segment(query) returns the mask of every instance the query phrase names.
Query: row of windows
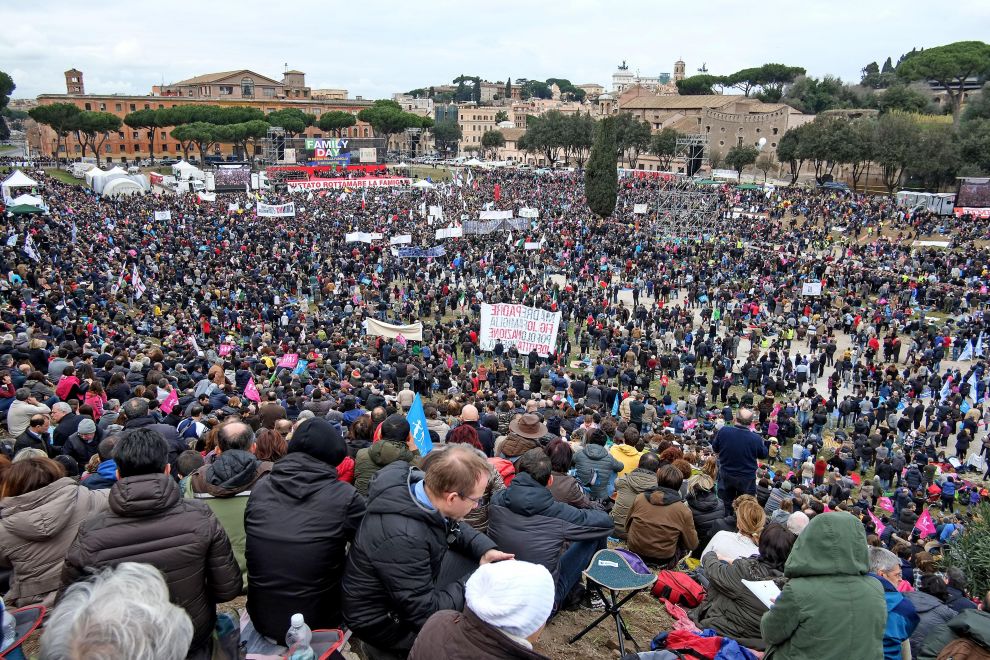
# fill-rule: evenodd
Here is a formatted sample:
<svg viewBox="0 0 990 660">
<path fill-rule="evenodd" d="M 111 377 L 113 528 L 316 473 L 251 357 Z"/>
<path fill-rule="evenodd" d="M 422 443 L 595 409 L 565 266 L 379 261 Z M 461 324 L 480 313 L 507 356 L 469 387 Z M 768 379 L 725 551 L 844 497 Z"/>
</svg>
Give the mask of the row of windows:
<svg viewBox="0 0 990 660">
<path fill-rule="evenodd" d="M 321 109 L 316 107 L 303 108 L 303 111 L 309 114 L 317 115 L 321 115 Z M 114 112 L 124 112 L 123 103 L 114 103 Z M 107 111 L 107 104 L 103 102 L 98 104 L 98 110 L 102 112 Z M 83 108 L 87 111 L 93 111 L 93 103 L 86 102 Z M 129 111 L 134 113 L 138 109 L 136 103 L 129 103 Z M 275 107 L 270 107 L 263 110 L 267 113 L 271 113 L 276 111 Z M 151 103 L 143 103 L 143 109 L 151 109 Z M 164 109 L 165 105 L 159 102 L 158 109 Z M 356 109 L 350 113 L 357 116 Z M 172 103 L 170 107 L 176 107 L 178 104 Z"/>
</svg>

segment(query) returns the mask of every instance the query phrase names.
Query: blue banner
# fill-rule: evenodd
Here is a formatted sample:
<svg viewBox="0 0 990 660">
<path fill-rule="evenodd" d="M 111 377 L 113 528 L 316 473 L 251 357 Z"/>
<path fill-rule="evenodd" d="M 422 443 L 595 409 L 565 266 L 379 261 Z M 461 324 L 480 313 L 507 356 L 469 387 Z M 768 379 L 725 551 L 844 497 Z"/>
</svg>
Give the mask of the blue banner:
<svg viewBox="0 0 990 660">
<path fill-rule="evenodd" d="M 409 258 L 431 258 L 440 257 L 445 255 L 445 249 L 442 245 L 429 248 L 410 247 L 408 248 L 398 248 L 398 258 L 402 259 Z"/>
</svg>

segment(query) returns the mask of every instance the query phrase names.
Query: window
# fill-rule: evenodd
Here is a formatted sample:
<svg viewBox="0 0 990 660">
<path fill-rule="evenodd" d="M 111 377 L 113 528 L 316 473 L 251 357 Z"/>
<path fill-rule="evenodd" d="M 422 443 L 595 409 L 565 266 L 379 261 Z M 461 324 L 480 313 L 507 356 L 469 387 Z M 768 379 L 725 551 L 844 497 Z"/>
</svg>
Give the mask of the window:
<svg viewBox="0 0 990 660">
<path fill-rule="evenodd" d="M 254 98 L 254 83 L 252 79 L 248 77 L 243 77 L 241 83 L 241 93 L 242 97 L 249 98 Z"/>
<path fill-rule="evenodd" d="M 72 83 L 78 83 L 78 77 L 73 76 L 73 77 L 69 78 Z"/>
<path fill-rule="evenodd" d="M 138 139 L 139 137 L 139 132 L 137 131 L 133 131 L 132 134 L 132 139 Z"/>
<path fill-rule="evenodd" d="M 89 103 L 85 103 L 84 106 L 86 111 L 90 111 L 91 109 L 91 104 Z"/>
<path fill-rule="evenodd" d="M 725 133 L 726 131 L 725 127 L 721 127 L 720 130 L 721 133 Z"/>
<path fill-rule="evenodd" d="M 159 110 L 160 109 L 164 109 L 164 104 L 160 103 L 158 105 Z"/>
<path fill-rule="evenodd" d="M 776 148 L 778 143 L 774 142 L 770 144 L 772 148 Z"/>
<path fill-rule="evenodd" d="M 106 111 L 106 104 L 104 103 L 100 103 L 100 111 Z"/>
<path fill-rule="evenodd" d="M 129 106 L 131 111 L 133 112 L 136 111 L 136 104 L 132 103 Z"/>
<path fill-rule="evenodd" d="M 263 94 L 265 98 L 275 98 L 275 89 L 272 87 L 263 87 Z"/>
<path fill-rule="evenodd" d="M 77 144 L 77 145 L 74 146 L 74 152 L 76 153 L 80 153 L 81 151 L 81 146 Z"/>
<path fill-rule="evenodd" d="M 201 96 L 205 96 L 207 97 L 211 96 L 211 86 L 207 85 L 205 85 L 200 87 L 200 92 Z"/>
<path fill-rule="evenodd" d="M 761 129 L 760 128 L 756 128 L 755 132 L 758 134 L 761 133 Z"/>
<path fill-rule="evenodd" d="M 122 104 L 120 103 L 116 103 L 115 105 L 115 109 L 117 112 L 121 112 L 122 110 Z"/>
<path fill-rule="evenodd" d="M 364 128 L 364 136 L 365 138 L 369 137 L 369 133 L 368 128 Z"/>
<path fill-rule="evenodd" d="M 724 146 L 724 140 L 720 140 L 719 143 L 720 146 Z"/>
<path fill-rule="evenodd" d="M 737 144 L 738 146 L 742 146 L 743 144 L 743 136 L 738 136 L 737 140 Z"/>
<path fill-rule="evenodd" d="M 122 140 L 125 138 L 124 132 L 122 131 L 118 131 L 118 137 L 121 141 Z"/>
<path fill-rule="evenodd" d="M 775 127 L 773 128 L 772 129 L 772 134 L 777 136 L 779 129 Z"/>
<path fill-rule="evenodd" d="M 107 153 L 111 153 L 111 149 L 113 148 L 109 144 L 105 146 L 105 152 Z M 123 148 L 123 145 L 121 145 L 121 148 Z"/>
<path fill-rule="evenodd" d="M 219 85 L 219 95 L 223 96 L 228 95 L 233 95 L 233 86 L 229 85 Z"/>
</svg>

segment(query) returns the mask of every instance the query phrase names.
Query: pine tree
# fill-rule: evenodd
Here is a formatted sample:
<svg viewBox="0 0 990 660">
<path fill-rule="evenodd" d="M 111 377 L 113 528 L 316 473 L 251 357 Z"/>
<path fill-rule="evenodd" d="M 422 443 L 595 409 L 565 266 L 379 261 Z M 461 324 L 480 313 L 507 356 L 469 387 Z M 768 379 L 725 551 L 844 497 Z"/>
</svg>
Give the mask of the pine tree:
<svg viewBox="0 0 990 660">
<path fill-rule="evenodd" d="M 599 122 L 588 162 L 585 178 L 585 192 L 589 208 L 601 218 L 607 218 L 614 212 L 617 196 L 617 167 L 615 121 L 613 117 L 606 117 Z"/>
</svg>

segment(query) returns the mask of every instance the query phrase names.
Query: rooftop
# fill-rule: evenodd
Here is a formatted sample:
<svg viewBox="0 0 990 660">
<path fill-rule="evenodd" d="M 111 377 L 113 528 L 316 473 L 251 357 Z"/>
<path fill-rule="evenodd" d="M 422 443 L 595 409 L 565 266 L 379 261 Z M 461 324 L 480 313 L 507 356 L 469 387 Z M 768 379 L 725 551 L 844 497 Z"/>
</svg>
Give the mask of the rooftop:
<svg viewBox="0 0 990 660">
<path fill-rule="evenodd" d="M 639 95 L 621 104 L 622 109 L 663 109 L 667 110 L 690 109 L 713 107 L 721 107 L 745 99 L 744 95 L 667 95 L 663 96 Z"/>
</svg>

